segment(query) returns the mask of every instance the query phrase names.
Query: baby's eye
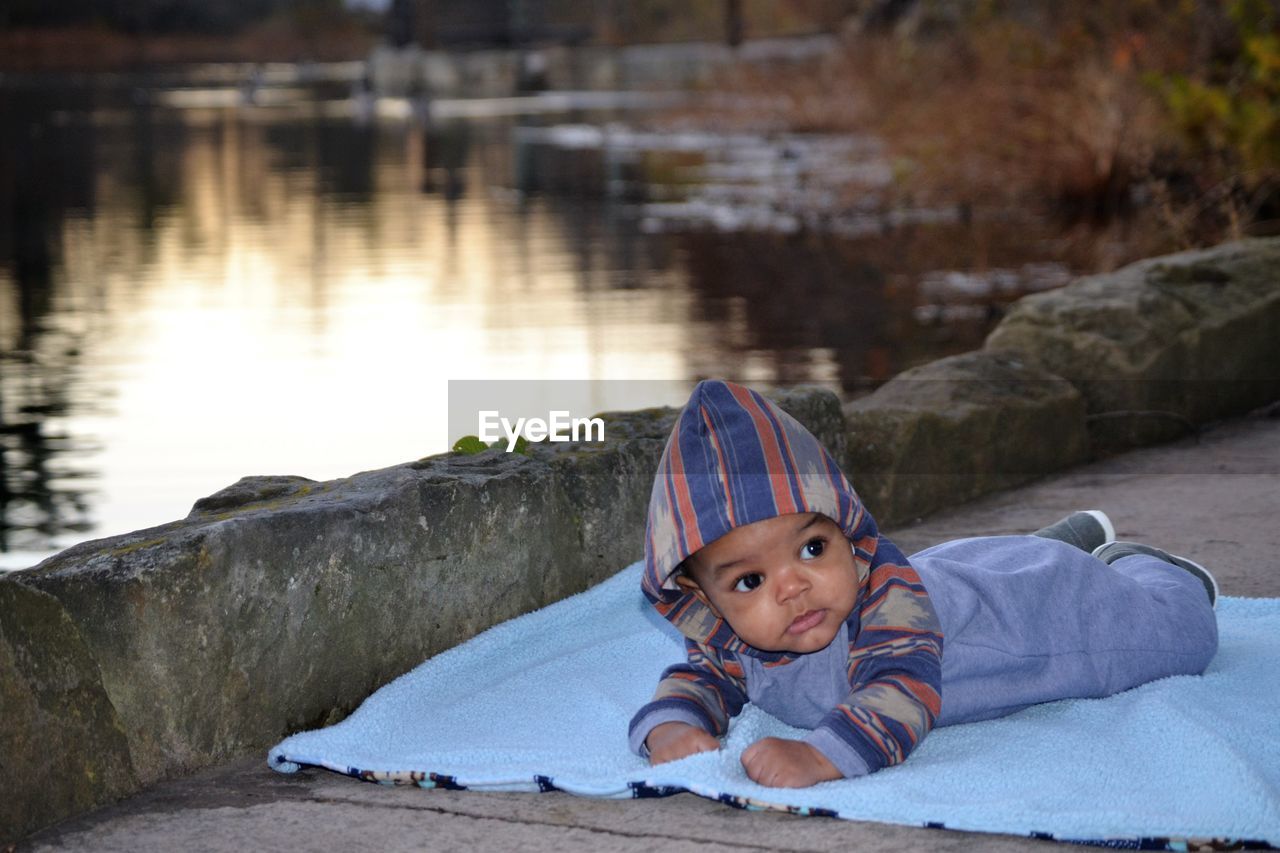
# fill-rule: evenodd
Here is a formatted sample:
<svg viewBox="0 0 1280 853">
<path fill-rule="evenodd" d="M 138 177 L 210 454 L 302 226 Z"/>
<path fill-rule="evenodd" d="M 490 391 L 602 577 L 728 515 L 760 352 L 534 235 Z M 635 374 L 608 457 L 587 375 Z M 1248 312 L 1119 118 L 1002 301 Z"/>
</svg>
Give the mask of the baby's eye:
<svg viewBox="0 0 1280 853">
<path fill-rule="evenodd" d="M 802 546 L 801 555 L 801 559 L 811 558 L 815 558 L 822 555 L 825 549 L 825 539 L 821 538 L 815 538 L 810 540 Z"/>
<path fill-rule="evenodd" d="M 736 592 L 748 592 L 758 587 L 763 581 L 762 575 L 755 573 L 751 573 L 745 575 L 738 579 L 733 588 Z"/>
</svg>

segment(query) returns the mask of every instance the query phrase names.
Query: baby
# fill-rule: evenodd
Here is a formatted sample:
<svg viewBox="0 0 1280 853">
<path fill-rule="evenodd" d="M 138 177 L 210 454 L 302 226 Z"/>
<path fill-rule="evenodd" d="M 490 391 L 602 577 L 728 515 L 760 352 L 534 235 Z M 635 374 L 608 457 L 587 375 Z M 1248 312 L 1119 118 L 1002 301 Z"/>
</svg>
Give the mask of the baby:
<svg viewBox="0 0 1280 853">
<path fill-rule="evenodd" d="M 687 662 L 666 669 L 653 699 L 630 722 L 630 747 L 656 764 L 719 748 L 719 738 L 748 701 L 808 734 L 801 740 L 767 737 L 746 748 L 740 758 L 749 778 L 768 786 L 801 787 L 832 779 L 861 776 L 903 761 L 934 726 L 993 718 L 1057 698 L 1106 696 L 1164 676 L 1202 673 L 1217 650 L 1216 583 L 1204 567 L 1148 546 L 1116 541 L 1105 514 L 1077 513 L 1035 535 L 980 537 L 950 541 L 907 557 L 879 531 L 835 461 L 807 429 L 751 389 L 723 381 L 704 381 L 695 388 L 666 445 L 653 487 L 647 524 L 643 594 L 686 638 Z"/>
</svg>

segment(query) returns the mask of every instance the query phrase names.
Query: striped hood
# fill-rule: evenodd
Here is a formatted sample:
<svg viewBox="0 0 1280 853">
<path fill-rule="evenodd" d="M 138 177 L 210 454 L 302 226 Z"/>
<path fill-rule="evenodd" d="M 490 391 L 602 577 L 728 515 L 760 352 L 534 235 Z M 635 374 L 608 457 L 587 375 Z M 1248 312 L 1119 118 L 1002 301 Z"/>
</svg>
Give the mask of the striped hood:
<svg viewBox="0 0 1280 853">
<path fill-rule="evenodd" d="M 678 588 L 672 576 L 685 558 L 737 527 L 791 513 L 820 512 L 836 522 L 851 542 L 863 587 L 881 544 L 876 525 L 831 455 L 805 427 L 755 391 L 730 382 L 709 379 L 696 385 L 668 440 L 655 479 L 648 510 L 642 590 L 648 600 L 691 641 L 725 650 L 773 660 L 781 654 L 752 649 L 736 637 L 731 628 L 693 595 Z M 886 551 L 901 556 L 889 542 Z"/>
</svg>

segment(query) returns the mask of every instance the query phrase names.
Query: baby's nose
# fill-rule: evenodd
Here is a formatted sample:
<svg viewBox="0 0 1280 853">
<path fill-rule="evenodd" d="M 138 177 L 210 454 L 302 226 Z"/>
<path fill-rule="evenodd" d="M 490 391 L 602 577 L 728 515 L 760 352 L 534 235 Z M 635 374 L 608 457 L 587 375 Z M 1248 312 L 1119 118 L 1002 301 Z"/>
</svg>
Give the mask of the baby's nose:
<svg viewBox="0 0 1280 853">
<path fill-rule="evenodd" d="M 808 590 L 810 584 L 806 573 L 796 568 L 788 566 L 779 571 L 777 589 L 779 601 L 786 601 L 801 593 Z"/>
</svg>

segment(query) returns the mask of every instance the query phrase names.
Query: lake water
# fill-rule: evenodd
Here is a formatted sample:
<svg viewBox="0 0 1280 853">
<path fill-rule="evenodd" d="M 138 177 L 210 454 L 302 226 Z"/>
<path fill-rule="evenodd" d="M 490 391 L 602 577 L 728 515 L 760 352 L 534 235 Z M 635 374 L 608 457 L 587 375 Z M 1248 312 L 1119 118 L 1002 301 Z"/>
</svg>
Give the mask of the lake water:
<svg viewBox="0 0 1280 853">
<path fill-rule="evenodd" d="M 980 227 L 944 211 L 877 212 L 877 186 L 887 179 L 881 151 L 870 141 L 655 130 L 653 115 L 629 102 L 610 110 L 601 99 L 494 104 L 355 102 L 341 93 L 279 92 L 250 101 L 233 90 L 153 89 L 133 81 L 6 81 L 0 91 L 0 568 L 22 568 L 69 544 L 181 518 L 195 500 L 250 474 L 293 474 L 326 480 L 447 450 L 447 384 L 450 379 L 616 379 L 600 409 L 679 403 L 682 390 L 653 400 L 655 386 L 621 380 L 677 380 L 679 390 L 701 376 L 723 376 L 761 384 L 820 383 L 846 396 L 862 393 L 911 365 L 978 346 L 1005 302 L 1024 292 L 1065 282 L 1069 273 L 1046 238 L 1030 239 L 1022 226 Z"/>
</svg>

